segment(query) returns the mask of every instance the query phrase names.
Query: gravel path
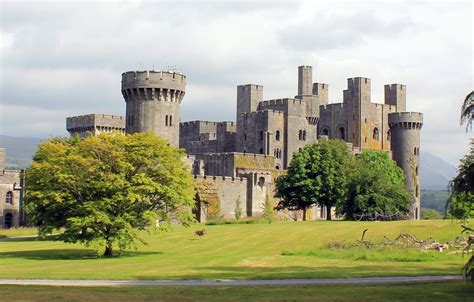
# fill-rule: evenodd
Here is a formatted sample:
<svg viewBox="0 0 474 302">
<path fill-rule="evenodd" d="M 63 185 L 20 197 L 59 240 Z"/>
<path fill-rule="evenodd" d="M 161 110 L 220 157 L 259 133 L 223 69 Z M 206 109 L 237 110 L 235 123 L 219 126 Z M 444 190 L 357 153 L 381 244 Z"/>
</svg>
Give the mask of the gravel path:
<svg viewBox="0 0 474 302">
<path fill-rule="evenodd" d="M 280 286 L 303 285 L 345 284 L 359 284 L 364 285 L 383 284 L 406 283 L 423 283 L 436 282 L 457 281 L 462 280 L 462 276 L 421 276 L 417 277 L 382 277 L 350 278 L 320 279 L 285 279 L 263 280 L 217 280 L 213 281 L 191 280 L 64 280 L 42 279 L 0 279 L 0 284 L 7 285 L 40 285 L 63 286 Z"/>
</svg>

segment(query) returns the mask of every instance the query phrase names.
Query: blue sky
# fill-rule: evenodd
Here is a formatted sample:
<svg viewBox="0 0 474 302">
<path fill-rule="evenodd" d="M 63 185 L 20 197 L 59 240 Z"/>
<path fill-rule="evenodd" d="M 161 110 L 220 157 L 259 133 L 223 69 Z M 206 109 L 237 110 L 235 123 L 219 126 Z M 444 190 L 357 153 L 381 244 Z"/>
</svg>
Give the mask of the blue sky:
<svg viewBox="0 0 474 302">
<path fill-rule="evenodd" d="M 400 83 L 407 85 L 407 110 L 424 112 L 425 122 L 422 132 L 422 149 L 438 155 L 453 164 L 466 152 L 470 135 L 459 124 L 459 110 L 464 97 L 474 87 L 473 64 L 473 7 L 470 1 L 429 2 L 405 1 L 284 2 L 272 1 L 248 2 L 164 2 L 160 1 L 78 2 L 1 1 L 0 10 L 0 134 L 14 136 L 39 137 L 66 135 L 65 120 L 67 116 L 94 113 L 124 114 L 125 108 L 120 91 L 121 73 L 129 70 L 162 69 L 172 65 L 186 74 L 188 82 L 186 95 L 182 104 L 182 120 L 206 119 L 211 120 L 233 120 L 235 115 L 236 85 L 248 83 L 263 84 L 265 100 L 296 95 L 297 65 L 314 65 L 313 80 L 329 84 L 330 102 L 340 102 L 347 77 L 362 76 L 372 78 L 372 101 L 383 102 L 383 84 Z"/>
</svg>

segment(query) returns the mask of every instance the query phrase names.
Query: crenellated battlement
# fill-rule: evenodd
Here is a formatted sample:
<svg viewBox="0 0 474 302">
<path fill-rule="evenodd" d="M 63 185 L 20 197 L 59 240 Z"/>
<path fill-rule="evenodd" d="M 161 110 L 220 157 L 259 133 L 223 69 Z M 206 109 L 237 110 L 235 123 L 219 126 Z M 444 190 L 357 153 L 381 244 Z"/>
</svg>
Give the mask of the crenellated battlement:
<svg viewBox="0 0 474 302">
<path fill-rule="evenodd" d="M 109 131 L 118 130 L 122 132 L 125 130 L 125 117 L 123 116 L 104 114 L 87 114 L 89 115 L 84 115 L 69 117 L 66 118 L 66 127 L 67 131 L 71 132 L 84 131 L 92 131 L 96 130 L 105 131 Z"/>
<path fill-rule="evenodd" d="M 388 123 L 391 128 L 395 128 L 416 129 L 421 129 L 423 122 L 423 114 L 419 112 L 395 112 L 388 114 Z"/>
<path fill-rule="evenodd" d="M 223 176 L 218 176 L 200 175 L 195 175 L 193 176 L 195 180 L 202 180 L 213 181 L 232 182 L 242 182 L 247 181 L 247 178 L 243 177 L 239 177 Z"/>
<path fill-rule="evenodd" d="M 249 117 L 254 117 L 252 116 L 259 117 L 267 115 L 278 116 L 282 116 L 284 113 L 282 111 L 276 110 L 267 109 L 263 109 L 261 110 L 260 110 L 248 113 L 244 113 L 244 116 Z"/>
<path fill-rule="evenodd" d="M 174 89 L 178 90 L 185 91 L 186 80 L 186 76 L 184 74 L 175 72 L 167 71 L 158 71 L 153 70 L 149 71 L 130 71 L 122 73 L 122 90 L 125 89 L 141 87 L 148 87 Z"/>
<path fill-rule="evenodd" d="M 221 122 L 208 121 L 200 120 L 196 120 L 194 121 L 180 122 L 180 126 L 187 127 L 197 127 L 201 125 L 211 125 L 215 126 Z"/>
</svg>

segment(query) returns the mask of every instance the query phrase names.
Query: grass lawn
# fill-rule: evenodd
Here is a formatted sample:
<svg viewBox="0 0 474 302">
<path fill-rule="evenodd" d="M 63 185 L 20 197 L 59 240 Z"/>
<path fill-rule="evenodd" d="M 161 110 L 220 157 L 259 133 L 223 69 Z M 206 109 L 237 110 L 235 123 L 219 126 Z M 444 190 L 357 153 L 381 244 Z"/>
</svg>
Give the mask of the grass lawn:
<svg viewBox="0 0 474 302">
<path fill-rule="evenodd" d="M 474 296 L 474 285 L 463 282 L 441 283 L 361 286 L 349 285 L 335 285 L 276 287 L 272 286 L 258 287 L 129 287 L 65 287 L 43 286 L 0 286 L 0 295 L 4 301 L 90 301 L 187 301 L 318 301 L 446 301 L 471 301 Z"/>
<path fill-rule="evenodd" d="M 460 223 L 449 220 L 427 221 L 369 222 L 317 221 L 262 224 L 220 225 L 212 226 L 194 225 L 189 228 L 177 227 L 171 232 L 154 235 L 146 235 L 149 246 L 139 246 L 138 251 L 128 251 L 123 257 L 105 258 L 97 258 L 93 250 L 79 245 L 50 241 L 40 241 L 33 239 L 25 239 L 14 241 L 0 241 L 0 269 L 3 278 L 98 279 L 230 279 L 297 278 L 328 278 L 381 276 L 458 275 L 463 264 L 467 261 L 467 257 L 442 253 L 407 252 L 405 258 L 404 251 L 365 251 L 330 250 L 322 248 L 329 242 L 340 241 L 353 242 L 361 236 L 363 230 L 367 228 L 366 240 L 381 241 L 386 236 L 393 239 L 402 232 L 410 233 L 421 239 L 432 237 L 440 241 L 452 241 L 461 231 Z M 193 231 L 203 228 L 207 229 L 207 234 L 202 238 L 197 238 Z"/>
</svg>

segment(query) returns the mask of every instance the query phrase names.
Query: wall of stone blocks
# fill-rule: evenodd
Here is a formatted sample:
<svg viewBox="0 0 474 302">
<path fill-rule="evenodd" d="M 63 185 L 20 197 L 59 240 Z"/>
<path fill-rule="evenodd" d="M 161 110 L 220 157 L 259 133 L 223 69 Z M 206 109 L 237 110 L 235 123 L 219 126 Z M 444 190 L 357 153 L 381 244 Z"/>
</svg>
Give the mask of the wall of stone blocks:
<svg viewBox="0 0 474 302">
<path fill-rule="evenodd" d="M 1 170 L 0 173 L 0 228 L 5 228 L 5 218 L 7 214 L 12 215 L 12 223 L 11 227 L 20 227 L 20 198 L 21 190 L 15 190 L 14 184 L 16 183 L 17 187 L 21 186 L 20 185 L 20 171 Z M 7 203 L 6 197 L 8 192 L 11 192 L 12 196 L 12 203 Z"/>
</svg>

